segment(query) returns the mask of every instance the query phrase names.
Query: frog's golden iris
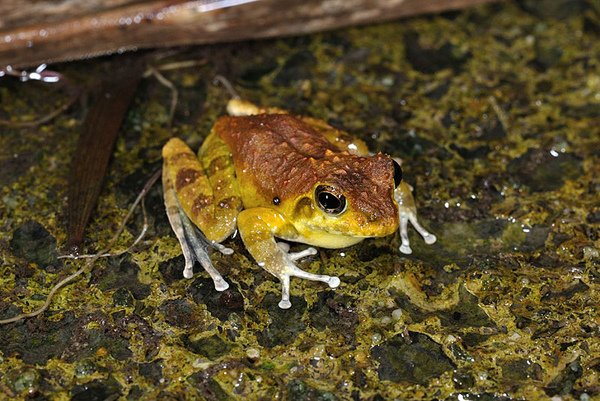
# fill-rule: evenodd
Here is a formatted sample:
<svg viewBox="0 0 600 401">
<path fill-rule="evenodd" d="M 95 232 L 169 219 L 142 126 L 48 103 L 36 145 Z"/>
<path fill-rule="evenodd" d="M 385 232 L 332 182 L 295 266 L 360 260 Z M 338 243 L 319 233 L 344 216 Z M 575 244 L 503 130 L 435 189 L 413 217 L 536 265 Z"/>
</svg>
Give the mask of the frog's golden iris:
<svg viewBox="0 0 600 401">
<path fill-rule="evenodd" d="M 207 250 L 209 245 L 228 255 L 232 250 L 219 244 L 238 229 L 246 247 L 258 264 L 282 282 L 281 308 L 289 308 L 289 285 L 291 276 L 324 282 L 333 288 L 340 284 L 338 277 L 308 273 L 298 268 L 293 261 L 316 252 L 314 248 L 291 254 L 286 244 L 276 242 L 276 238 L 330 248 L 340 248 L 352 245 L 367 237 L 386 236 L 400 228 L 402 243 L 400 250 L 405 253 L 411 253 L 407 235 L 407 227 L 409 220 L 429 244 L 435 242 L 435 237 L 419 225 L 410 186 L 402 181 L 402 170 L 395 160 L 383 154 L 370 155 L 365 144 L 317 119 L 291 115 L 280 109 L 258 107 L 244 100 L 234 99 L 228 103 L 229 116 L 220 117 L 196 155 L 182 140 L 173 137 L 163 148 L 163 184 L 168 217 L 182 247 L 186 262 L 183 276 L 191 278 L 193 261 L 198 260 L 211 276 L 218 290 L 228 289 L 228 284 L 212 266 Z"/>
</svg>

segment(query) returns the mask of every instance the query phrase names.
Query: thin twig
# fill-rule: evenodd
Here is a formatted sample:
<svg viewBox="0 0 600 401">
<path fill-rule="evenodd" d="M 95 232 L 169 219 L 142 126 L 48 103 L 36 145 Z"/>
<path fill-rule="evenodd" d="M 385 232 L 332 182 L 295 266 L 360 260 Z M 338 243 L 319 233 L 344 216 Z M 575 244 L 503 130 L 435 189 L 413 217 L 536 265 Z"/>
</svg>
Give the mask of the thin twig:
<svg viewBox="0 0 600 401">
<path fill-rule="evenodd" d="M 61 288 L 85 272 L 92 269 L 93 265 L 102 255 L 107 253 L 112 247 L 125 229 L 127 221 L 130 219 L 138 204 L 143 201 L 143 199 L 150 189 L 160 176 L 162 170 L 157 170 L 146 183 L 140 192 L 121 223 L 120 227 L 111 239 L 105 248 L 86 261 L 86 263 L 79 270 L 63 279 L 55 285 L 50 291 L 43 306 L 36 310 L 35 311 L 18 315 L 11 318 L 0 320 L 0 325 L 11 323 L 27 318 L 36 316 L 47 310 L 55 293 Z"/>
<path fill-rule="evenodd" d="M 160 83 L 166 87 L 171 90 L 171 103 L 169 113 L 169 125 L 171 125 L 174 117 L 175 111 L 178 101 L 178 91 L 175 85 L 165 77 L 156 69 L 153 67 L 149 67 L 148 70 L 152 76 L 154 76 Z"/>
</svg>

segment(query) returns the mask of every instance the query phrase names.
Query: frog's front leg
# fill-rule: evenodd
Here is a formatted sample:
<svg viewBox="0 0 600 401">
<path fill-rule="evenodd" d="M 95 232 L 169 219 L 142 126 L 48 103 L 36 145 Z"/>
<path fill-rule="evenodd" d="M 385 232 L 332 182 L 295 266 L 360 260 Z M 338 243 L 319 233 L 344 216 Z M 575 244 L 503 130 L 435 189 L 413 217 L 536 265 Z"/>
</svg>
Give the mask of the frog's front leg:
<svg viewBox="0 0 600 401">
<path fill-rule="evenodd" d="M 402 181 L 394 191 L 394 197 L 398 205 L 400 226 L 401 245 L 399 249 L 402 253 L 411 254 L 410 242 L 408 236 L 408 222 L 410 222 L 423 238 L 426 244 L 432 244 L 436 242 L 436 236 L 430 233 L 419 224 L 417 217 L 417 211 L 414 199 L 412 195 L 412 188 L 406 182 Z"/>
<path fill-rule="evenodd" d="M 240 234 L 247 249 L 259 265 L 280 280 L 282 284 L 282 298 L 279 304 L 279 308 L 286 309 L 291 308 L 290 297 L 290 277 L 294 276 L 310 280 L 325 282 L 332 288 L 339 286 L 340 282 L 338 277 L 310 273 L 302 270 L 294 264 L 294 260 L 316 252 L 313 247 L 295 254 L 290 254 L 275 241 L 275 236 L 290 240 L 297 238 L 298 234 L 292 225 L 286 221 L 282 215 L 271 209 L 259 207 L 245 210 L 238 215 L 238 227 Z"/>
</svg>

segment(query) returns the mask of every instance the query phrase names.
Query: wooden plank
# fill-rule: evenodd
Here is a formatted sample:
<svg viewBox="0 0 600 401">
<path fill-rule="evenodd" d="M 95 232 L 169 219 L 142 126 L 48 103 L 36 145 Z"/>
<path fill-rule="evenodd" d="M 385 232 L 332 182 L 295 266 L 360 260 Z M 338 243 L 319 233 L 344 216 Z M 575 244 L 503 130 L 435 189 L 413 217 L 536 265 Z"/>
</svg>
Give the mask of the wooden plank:
<svg viewBox="0 0 600 401">
<path fill-rule="evenodd" d="M 22 11 L 15 10 L 22 2 L 18 0 L 7 0 L 0 8 L 4 12 L 0 30 L 0 68 L 10 65 L 14 67 L 35 66 L 39 64 L 85 58 L 136 49 L 225 42 L 281 36 L 297 35 L 338 28 L 346 26 L 384 21 L 413 15 L 446 11 L 492 2 L 497 0 L 265 0 L 258 1 L 244 0 L 252 2 L 206 12 L 212 6 L 216 7 L 236 1 L 177 0 L 173 1 L 159 0 L 140 1 L 110 0 L 103 2 L 93 1 L 82 10 L 80 6 L 60 8 L 54 0 L 34 1 L 35 8 L 21 7 Z"/>
</svg>

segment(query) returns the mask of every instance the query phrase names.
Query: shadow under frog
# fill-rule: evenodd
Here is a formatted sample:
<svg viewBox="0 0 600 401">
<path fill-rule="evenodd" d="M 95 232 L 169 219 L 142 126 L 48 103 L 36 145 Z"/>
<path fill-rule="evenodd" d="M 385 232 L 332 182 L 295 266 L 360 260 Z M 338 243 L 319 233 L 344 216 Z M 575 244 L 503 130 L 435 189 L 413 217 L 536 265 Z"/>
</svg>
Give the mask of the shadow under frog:
<svg viewBox="0 0 600 401">
<path fill-rule="evenodd" d="M 227 255 L 233 253 L 232 249 L 222 246 L 221 242 L 238 230 L 248 251 L 260 266 L 280 280 L 282 285 L 281 309 L 290 308 L 290 276 L 323 282 L 334 288 L 340 284 L 339 277 L 309 273 L 300 269 L 294 261 L 317 252 L 313 246 L 299 252 L 290 252 L 288 243 L 277 242 L 275 238 L 326 248 L 342 248 L 356 244 L 365 238 L 391 235 L 399 228 L 402 242 L 400 252 L 412 253 L 407 233 L 409 221 L 429 245 L 437 239 L 419 224 L 411 187 L 402 180 L 402 171 L 398 162 L 384 153 L 370 154 L 364 143 L 332 127 L 323 121 L 309 117 L 296 116 L 278 108 L 262 108 L 243 100 L 235 98 L 229 101 L 227 108 L 229 115 L 218 119 L 196 156 L 182 140 L 173 137 L 163 148 L 163 183 L 165 203 L 170 223 L 181 245 L 185 260 L 184 277 L 191 279 L 193 263 L 197 260 L 210 275 L 218 292 L 226 290 L 229 285 L 211 263 L 208 251 L 211 247 Z"/>
</svg>

